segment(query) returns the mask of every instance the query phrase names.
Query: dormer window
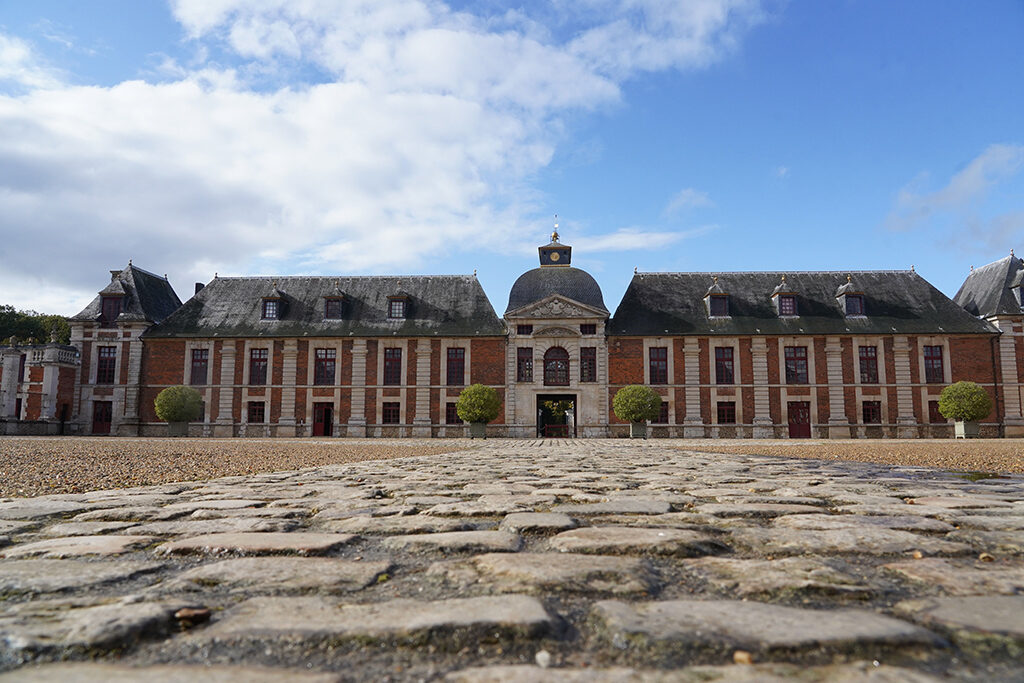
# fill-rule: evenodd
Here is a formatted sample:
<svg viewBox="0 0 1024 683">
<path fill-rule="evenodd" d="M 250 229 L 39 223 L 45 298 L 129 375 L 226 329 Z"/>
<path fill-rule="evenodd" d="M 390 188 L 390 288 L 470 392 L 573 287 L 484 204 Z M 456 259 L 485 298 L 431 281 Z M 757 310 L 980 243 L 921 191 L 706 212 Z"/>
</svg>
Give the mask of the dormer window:
<svg viewBox="0 0 1024 683">
<path fill-rule="evenodd" d="M 863 316 L 865 313 L 864 298 L 863 294 L 847 294 L 845 297 L 845 314 L 848 316 Z"/>
<path fill-rule="evenodd" d="M 280 303 L 278 299 L 264 299 L 262 303 L 262 309 L 261 318 L 265 320 L 275 320 L 279 319 Z"/>
<path fill-rule="evenodd" d="M 339 298 L 325 298 L 324 319 L 330 320 L 341 319 L 343 316 L 343 299 Z"/>
<path fill-rule="evenodd" d="M 728 295 L 711 295 L 709 298 L 709 313 L 711 317 L 729 317 L 729 299 Z"/>
<path fill-rule="evenodd" d="M 797 303 L 795 295 L 780 295 L 778 299 L 779 311 L 779 316 L 797 316 Z"/>
<path fill-rule="evenodd" d="M 122 310 L 123 300 L 123 296 L 103 296 L 101 302 L 101 317 L 100 319 L 101 325 L 112 325 L 120 314 Z"/>
<path fill-rule="evenodd" d="M 788 284 L 785 275 L 782 275 L 780 283 L 776 286 L 771 295 L 771 299 L 774 304 L 778 317 L 798 317 L 797 294 L 793 287 Z"/>
<path fill-rule="evenodd" d="M 406 316 L 406 302 L 405 298 L 393 297 L 388 299 L 388 319 L 404 319 Z"/>
</svg>

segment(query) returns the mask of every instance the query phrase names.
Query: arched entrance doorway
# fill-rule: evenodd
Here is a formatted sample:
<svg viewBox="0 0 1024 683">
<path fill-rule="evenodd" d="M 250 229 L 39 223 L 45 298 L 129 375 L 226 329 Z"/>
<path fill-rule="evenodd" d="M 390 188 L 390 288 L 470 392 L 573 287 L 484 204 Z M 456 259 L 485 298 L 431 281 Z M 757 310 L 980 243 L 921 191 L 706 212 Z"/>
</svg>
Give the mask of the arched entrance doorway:
<svg viewBox="0 0 1024 683">
<path fill-rule="evenodd" d="M 537 436 L 541 438 L 574 438 L 576 434 L 577 398 L 575 394 L 537 394 Z"/>
</svg>

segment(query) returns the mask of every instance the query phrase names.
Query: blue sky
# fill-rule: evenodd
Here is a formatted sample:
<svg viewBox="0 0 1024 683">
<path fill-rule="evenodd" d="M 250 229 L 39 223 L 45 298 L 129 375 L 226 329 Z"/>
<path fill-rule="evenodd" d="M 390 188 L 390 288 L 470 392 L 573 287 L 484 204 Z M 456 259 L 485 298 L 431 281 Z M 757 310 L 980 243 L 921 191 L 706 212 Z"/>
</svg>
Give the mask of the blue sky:
<svg viewBox="0 0 1024 683">
<path fill-rule="evenodd" d="M 950 296 L 970 270 L 1024 246 L 1024 2 L 955 2 L 585 0 L 511 3 L 426 0 L 176 0 L 172 2 L 0 0 L 0 283 L 6 304 L 73 315 L 105 284 L 107 270 L 133 263 L 169 277 L 183 299 L 215 274 L 467 273 L 475 270 L 499 314 L 515 277 L 536 265 L 536 246 L 547 241 L 554 213 L 560 216 L 562 241 L 575 246 L 574 263 L 595 275 L 613 309 L 636 267 L 646 271 L 907 269 L 911 266 Z"/>
</svg>

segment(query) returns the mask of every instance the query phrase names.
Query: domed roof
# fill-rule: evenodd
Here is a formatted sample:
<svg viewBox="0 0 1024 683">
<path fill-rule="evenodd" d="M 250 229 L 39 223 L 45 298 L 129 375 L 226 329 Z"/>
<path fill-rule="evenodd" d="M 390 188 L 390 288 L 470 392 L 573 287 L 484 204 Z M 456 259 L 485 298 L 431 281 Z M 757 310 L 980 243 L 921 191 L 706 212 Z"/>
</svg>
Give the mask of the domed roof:
<svg viewBox="0 0 1024 683">
<path fill-rule="evenodd" d="M 526 272 L 517 279 L 510 292 L 506 313 L 557 294 L 602 311 L 607 312 L 599 285 L 593 277 L 585 271 L 572 267 L 540 267 Z"/>
</svg>

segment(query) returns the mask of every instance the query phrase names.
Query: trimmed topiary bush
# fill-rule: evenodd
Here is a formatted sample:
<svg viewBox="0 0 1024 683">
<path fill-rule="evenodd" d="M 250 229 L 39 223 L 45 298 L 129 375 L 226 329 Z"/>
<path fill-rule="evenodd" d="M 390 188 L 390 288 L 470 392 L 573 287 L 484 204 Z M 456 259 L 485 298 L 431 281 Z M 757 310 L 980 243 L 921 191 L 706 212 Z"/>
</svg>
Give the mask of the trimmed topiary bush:
<svg viewBox="0 0 1024 683">
<path fill-rule="evenodd" d="M 457 413 L 460 419 L 470 423 L 488 423 L 497 418 L 501 409 L 501 399 L 496 389 L 480 384 L 474 384 L 462 390 L 457 402 Z"/>
<path fill-rule="evenodd" d="M 616 416 L 621 420 L 632 423 L 640 423 L 658 418 L 662 401 L 660 395 L 650 387 L 643 385 L 629 385 L 619 390 L 615 395 L 613 401 L 613 409 Z"/>
<path fill-rule="evenodd" d="M 193 421 L 199 417 L 202 409 L 202 395 L 193 388 L 179 385 L 166 388 L 159 393 L 155 400 L 155 411 L 158 418 L 169 423 Z"/>
<path fill-rule="evenodd" d="M 939 412 L 946 418 L 961 422 L 975 422 L 988 416 L 992 410 L 993 404 L 988 392 L 976 383 L 967 381 L 960 381 L 944 388 L 939 398 Z"/>
</svg>

